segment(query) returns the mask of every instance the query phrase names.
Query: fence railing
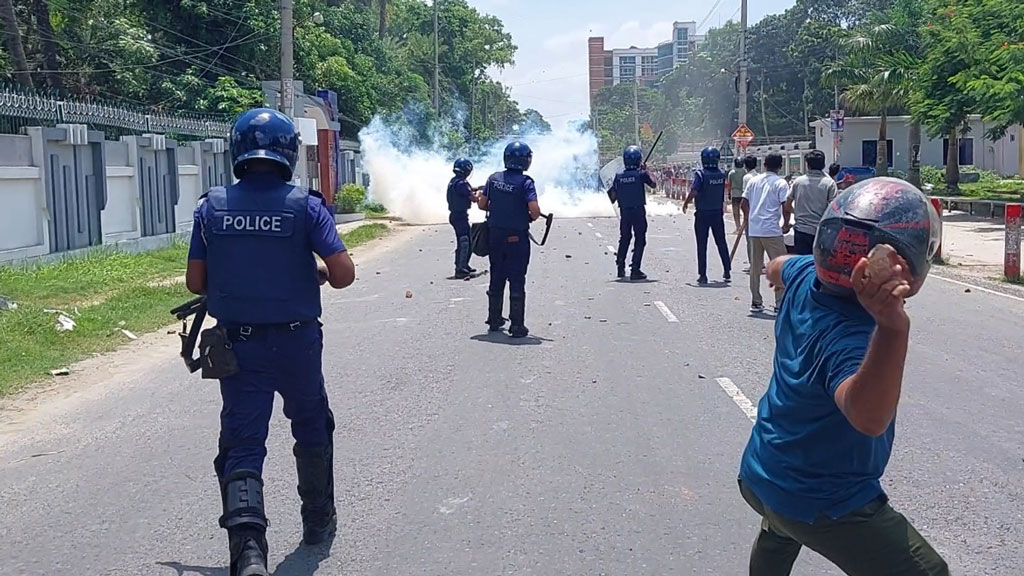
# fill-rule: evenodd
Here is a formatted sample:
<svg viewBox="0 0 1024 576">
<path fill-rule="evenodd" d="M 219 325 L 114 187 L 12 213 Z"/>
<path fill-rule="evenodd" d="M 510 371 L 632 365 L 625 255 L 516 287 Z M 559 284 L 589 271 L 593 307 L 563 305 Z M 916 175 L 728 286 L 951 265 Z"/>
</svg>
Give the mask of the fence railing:
<svg viewBox="0 0 1024 576">
<path fill-rule="evenodd" d="M 0 85 L 0 133 L 19 134 L 22 127 L 39 126 L 51 126 L 64 123 L 85 124 L 95 129 L 104 131 L 108 138 L 115 139 L 120 136 L 133 134 L 154 133 L 164 134 L 178 140 L 188 140 L 227 137 L 231 126 L 227 118 L 196 113 L 183 113 L 171 114 L 141 109 L 89 99 L 57 98 L 50 95 L 35 93 L 19 87 Z"/>
</svg>

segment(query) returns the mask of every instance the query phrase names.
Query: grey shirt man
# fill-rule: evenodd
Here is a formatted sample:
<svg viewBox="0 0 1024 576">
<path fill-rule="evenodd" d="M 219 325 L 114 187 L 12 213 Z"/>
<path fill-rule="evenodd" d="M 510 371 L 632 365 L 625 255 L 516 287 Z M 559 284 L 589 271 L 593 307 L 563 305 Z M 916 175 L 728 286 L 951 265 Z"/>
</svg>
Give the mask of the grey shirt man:
<svg viewBox="0 0 1024 576">
<path fill-rule="evenodd" d="M 836 182 L 821 170 L 811 170 L 806 174 L 798 177 L 794 180 L 786 200 L 792 203 L 795 217 L 795 230 L 810 235 L 815 235 L 820 221 L 830 202 L 837 196 L 838 190 Z"/>
</svg>

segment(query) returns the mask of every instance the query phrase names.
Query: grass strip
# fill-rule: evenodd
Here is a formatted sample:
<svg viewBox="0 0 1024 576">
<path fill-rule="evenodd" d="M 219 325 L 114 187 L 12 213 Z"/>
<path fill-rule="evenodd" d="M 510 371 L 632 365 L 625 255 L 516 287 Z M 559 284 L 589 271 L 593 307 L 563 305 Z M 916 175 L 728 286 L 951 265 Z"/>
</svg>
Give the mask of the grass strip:
<svg viewBox="0 0 1024 576">
<path fill-rule="evenodd" d="M 0 396 L 7 395 L 30 384 L 47 378 L 51 370 L 60 369 L 94 354 L 109 352 L 130 341 L 122 329 L 139 336 L 171 324 L 173 320 L 168 311 L 190 297 L 182 282 L 166 282 L 183 278 L 187 256 L 187 244 L 178 243 L 150 252 L 133 254 L 113 251 L 98 251 L 83 257 L 37 267 L 0 267 L 0 294 L 18 304 L 16 310 L 0 310 Z M 386 224 L 374 223 L 360 226 L 342 235 L 346 248 L 353 249 L 384 236 L 389 228 Z M 46 310 L 59 310 L 75 322 L 75 329 L 59 333 L 56 328 L 58 313 Z"/>
</svg>

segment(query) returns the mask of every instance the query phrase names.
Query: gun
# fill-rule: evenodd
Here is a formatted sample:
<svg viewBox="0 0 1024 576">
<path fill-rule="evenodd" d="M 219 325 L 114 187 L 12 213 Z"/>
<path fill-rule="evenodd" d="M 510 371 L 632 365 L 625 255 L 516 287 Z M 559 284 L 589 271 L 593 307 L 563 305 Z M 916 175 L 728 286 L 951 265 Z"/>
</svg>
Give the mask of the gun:
<svg viewBox="0 0 1024 576">
<path fill-rule="evenodd" d="M 200 367 L 200 360 L 194 357 L 193 355 L 203 323 L 207 314 L 206 296 L 199 296 L 171 310 L 170 313 L 182 322 L 182 329 L 178 334 L 181 340 L 181 355 L 190 373 L 196 372 Z M 190 330 L 188 326 L 188 317 L 195 316 Z"/>
</svg>

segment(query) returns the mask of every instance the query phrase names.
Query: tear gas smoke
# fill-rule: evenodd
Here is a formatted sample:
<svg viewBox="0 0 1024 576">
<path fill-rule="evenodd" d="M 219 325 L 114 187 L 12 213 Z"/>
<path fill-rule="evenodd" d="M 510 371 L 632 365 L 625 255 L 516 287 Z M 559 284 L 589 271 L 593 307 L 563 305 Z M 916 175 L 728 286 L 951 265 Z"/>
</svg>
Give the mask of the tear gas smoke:
<svg viewBox="0 0 1024 576">
<path fill-rule="evenodd" d="M 453 156 L 442 148 L 437 137 L 427 146 L 415 144 L 415 138 L 411 131 L 397 123 L 390 125 L 378 116 L 360 132 L 362 163 L 370 178 L 368 198 L 387 207 L 390 213 L 411 223 L 425 224 L 446 223 L 448 219 L 446 192 L 452 173 Z M 541 209 L 559 218 L 615 216 L 615 210 L 600 187 L 598 176 L 598 144 L 593 132 L 580 130 L 567 126 L 545 134 L 529 133 L 515 136 L 533 148 L 533 164 L 527 173 L 535 180 Z M 492 143 L 476 155 L 466 155 L 474 164 L 474 171 L 469 180 L 473 186 L 482 186 L 490 174 L 503 169 L 503 151 L 510 138 Z M 679 213 L 677 206 L 665 204 L 649 205 L 649 211 L 656 213 Z M 481 211 L 474 209 L 470 211 L 470 220 L 479 221 L 485 217 Z"/>
</svg>

